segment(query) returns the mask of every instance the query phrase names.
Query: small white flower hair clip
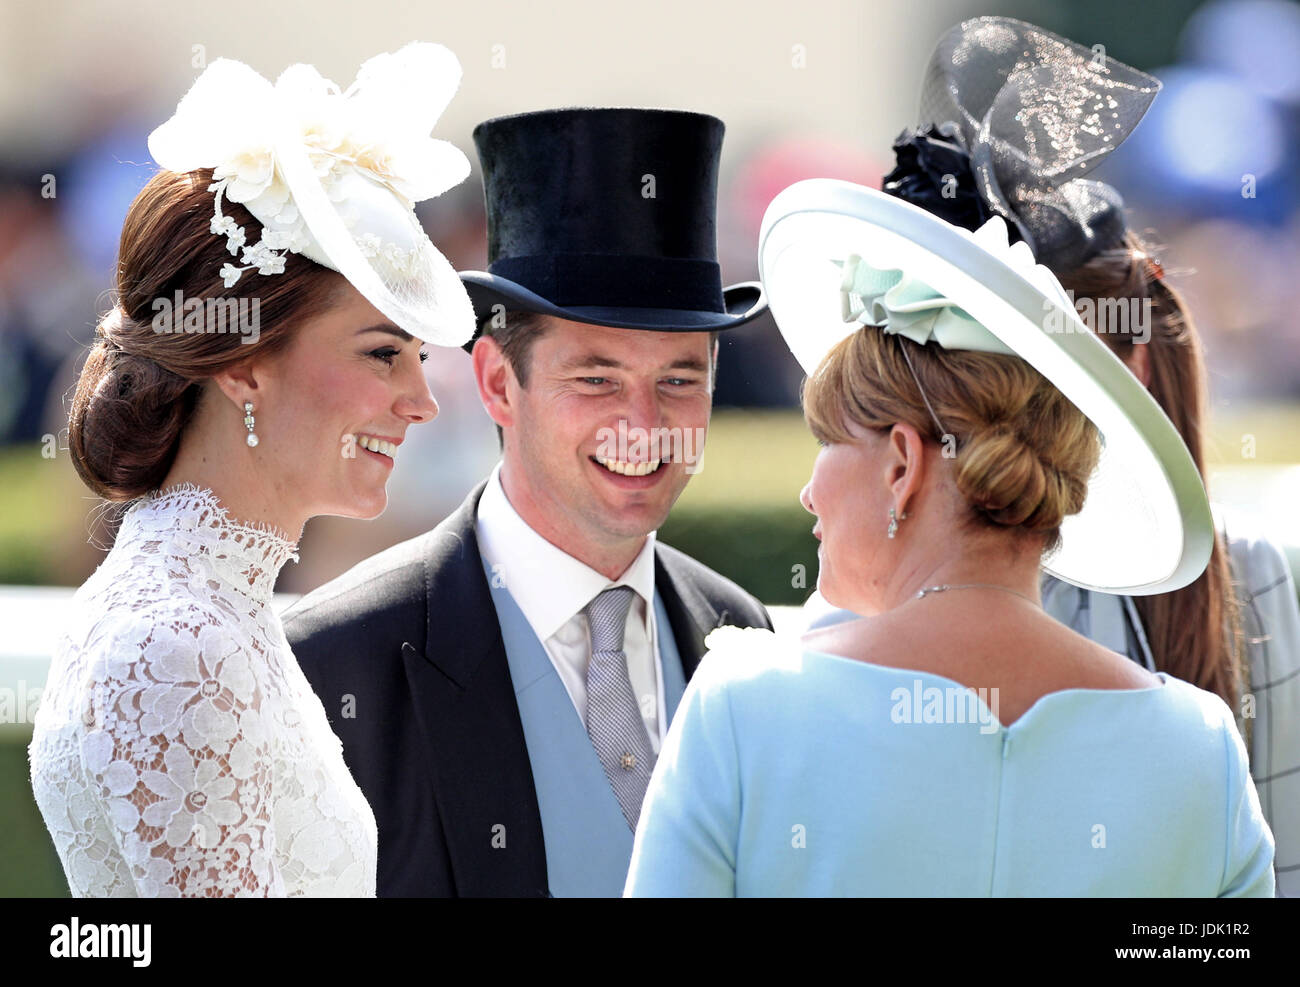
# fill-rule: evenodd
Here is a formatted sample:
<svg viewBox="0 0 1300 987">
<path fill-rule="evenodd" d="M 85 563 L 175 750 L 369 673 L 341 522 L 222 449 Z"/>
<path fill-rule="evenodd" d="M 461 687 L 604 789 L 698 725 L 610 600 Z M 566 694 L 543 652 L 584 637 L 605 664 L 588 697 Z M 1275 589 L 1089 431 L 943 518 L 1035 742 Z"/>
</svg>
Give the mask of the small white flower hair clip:
<svg viewBox="0 0 1300 987">
<path fill-rule="evenodd" d="M 149 135 L 149 152 L 161 167 L 178 173 L 213 168 L 214 211 L 210 232 L 225 237 L 228 251 L 240 261 L 223 265 L 219 273 L 228 288 L 251 269 L 264 276 L 283 273 L 286 254 L 293 251 L 342 274 L 380 312 L 410 334 L 436 345 L 460 346 L 475 333 L 473 309 L 457 273 L 427 237 L 413 209 L 415 203 L 440 195 L 469 176 L 468 158 L 452 144 L 429 135 L 459 85 L 462 70 L 454 54 L 439 44 L 413 43 L 396 52 L 378 55 L 363 63 L 354 82 L 345 92 L 305 63 L 288 67 L 273 84 L 243 63 L 225 58 L 210 63 L 178 105 L 174 115 Z M 259 243 L 248 244 L 244 228 L 222 210 L 223 199 L 243 205 L 264 227 Z"/>
</svg>

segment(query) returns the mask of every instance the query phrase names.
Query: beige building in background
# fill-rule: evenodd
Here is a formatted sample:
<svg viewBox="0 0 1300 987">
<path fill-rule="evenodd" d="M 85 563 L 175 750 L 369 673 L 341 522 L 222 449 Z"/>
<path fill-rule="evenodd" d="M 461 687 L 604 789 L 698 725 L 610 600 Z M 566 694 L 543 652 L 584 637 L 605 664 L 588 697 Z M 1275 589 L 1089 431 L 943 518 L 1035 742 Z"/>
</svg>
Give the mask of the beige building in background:
<svg viewBox="0 0 1300 987">
<path fill-rule="evenodd" d="M 753 0 L 749 2 L 564 0 L 540 5 L 514 0 L 419 4 L 330 0 L 230 0 L 219 5 L 132 0 L 6 0 L 0 7 L 0 128 L 13 154 L 24 144 L 73 139 L 96 116 L 135 102 L 162 121 L 208 59 L 238 58 L 270 78 L 292 62 L 306 61 L 345 87 L 364 58 L 414 40 L 439 41 L 457 53 L 465 72 L 462 88 L 438 126 L 439 134 L 469 151 L 472 125 L 490 116 L 563 105 L 637 105 L 702 110 L 724 118 L 733 149 L 770 135 L 800 134 L 841 137 L 864 148 L 882 148 L 912 117 L 924 61 L 941 30 L 982 11 L 974 4 L 945 1 L 922 4 L 873 0 Z"/>
</svg>

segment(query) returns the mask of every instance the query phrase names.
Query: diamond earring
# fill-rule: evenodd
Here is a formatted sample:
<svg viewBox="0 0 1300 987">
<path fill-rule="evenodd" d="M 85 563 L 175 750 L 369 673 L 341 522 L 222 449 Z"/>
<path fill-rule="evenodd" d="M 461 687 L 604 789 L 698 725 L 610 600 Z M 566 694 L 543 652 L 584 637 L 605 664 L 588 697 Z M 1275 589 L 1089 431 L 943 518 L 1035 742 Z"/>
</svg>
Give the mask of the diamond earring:
<svg viewBox="0 0 1300 987">
<path fill-rule="evenodd" d="M 896 512 L 895 507 L 889 508 L 889 523 L 887 531 L 887 536 L 890 540 L 895 538 L 898 530 L 899 520 L 906 520 L 909 516 L 904 512 L 900 517 Z"/>
<path fill-rule="evenodd" d="M 246 439 L 248 447 L 256 447 L 259 441 L 258 436 L 254 433 L 255 420 L 253 415 L 254 405 L 250 402 L 246 401 L 244 404 L 244 424 L 248 432 Z"/>
</svg>

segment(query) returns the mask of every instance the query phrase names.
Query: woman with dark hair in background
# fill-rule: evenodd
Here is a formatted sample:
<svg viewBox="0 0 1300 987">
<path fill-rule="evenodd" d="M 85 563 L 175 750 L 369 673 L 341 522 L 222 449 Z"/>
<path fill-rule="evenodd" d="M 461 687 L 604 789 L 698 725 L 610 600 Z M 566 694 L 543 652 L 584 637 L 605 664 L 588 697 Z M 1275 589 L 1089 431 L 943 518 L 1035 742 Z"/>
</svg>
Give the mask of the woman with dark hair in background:
<svg viewBox="0 0 1300 987">
<path fill-rule="evenodd" d="M 457 277 L 426 236 L 411 205 L 458 183 L 469 171 L 461 152 L 427 135 L 460 81 L 457 59 L 440 45 L 419 44 L 368 61 L 346 95 L 305 64 L 288 69 L 274 86 L 237 61 L 214 61 L 149 142 L 161 167 L 131 205 L 121 236 L 115 307 L 102 318 L 71 403 L 68 438 L 74 463 L 85 484 L 110 502 L 129 503 L 109 556 L 79 591 L 54 656 L 31 742 L 32 788 L 75 896 L 374 896 L 377 832 L 373 814 L 348 770 L 323 708 L 298 667 L 270 601 L 275 582 L 309 517 L 324 514 L 373 519 L 386 507 L 386 484 L 406 430 L 438 413 L 421 369 L 420 340 L 458 346 L 474 331 L 471 307 Z"/>
<path fill-rule="evenodd" d="M 1287 559 L 1279 547 L 1219 512 L 1214 547 L 1207 571 L 1192 584 L 1170 593 L 1122 598 L 1079 588 L 1047 575 L 1042 588 L 1045 608 L 1074 629 L 1154 670 L 1165 671 L 1217 694 L 1232 708 L 1250 751 L 1251 772 L 1276 843 L 1276 869 L 1278 896 L 1300 896 L 1300 607 Z M 1208 414 L 1208 381 L 1200 337 L 1180 293 L 1169 284 L 1150 247 L 1130 230 L 1118 242 L 1071 269 L 1058 272 L 1062 283 L 1095 319 L 1090 326 L 1137 376 L 1174 423 L 1203 475 L 1205 466 L 1204 429 Z"/>
</svg>

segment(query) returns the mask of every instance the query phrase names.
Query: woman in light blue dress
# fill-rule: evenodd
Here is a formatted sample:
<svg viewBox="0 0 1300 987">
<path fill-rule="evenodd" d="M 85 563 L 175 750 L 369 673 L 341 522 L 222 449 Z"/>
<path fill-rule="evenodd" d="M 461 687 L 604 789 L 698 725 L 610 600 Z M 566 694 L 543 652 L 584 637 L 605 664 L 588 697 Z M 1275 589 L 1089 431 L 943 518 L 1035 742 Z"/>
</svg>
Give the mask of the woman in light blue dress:
<svg viewBox="0 0 1300 987">
<path fill-rule="evenodd" d="M 882 665 L 821 650 L 860 655 L 871 646 L 869 635 L 792 647 L 763 632 L 726 629 L 691 682 L 652 780 L 638 829 L 626 894 L 638 896 L 1270 896 L 1273 888 L 1271 839 L 1263 821 L 1229 710 L 1213 696 L 1161 673 L 1156 684 L 1136 688 L 1072 687 L 1045 694 L 1005 727 L 965 685 L 935 672 Z M 971 600 L 996 613 L 992 590 Z M 896 658 L 896 651 L 877 649 L 870 656 Z M 940 612 L 936 620 L 970 616 Z"/>
<path fill-rule="evenodd" d="M 1073 582 L 1130 595 L 1185 587 L 1205 569 L 1213 542 L 1211 513 L 1193 460 L 1154 400 L 1078 319 L 1058 282 L 1034 260 L 1033 243 L 1011 245 L 1006 220 L 995 214 L 972 233 L 906 201 L 842 182 L 814 180 L 783 191 L 770 206 L 760 236 L 760 268 L 777 324 L 808 376 L 804 411 L 823 448 L 802 498 L 821 542 L 818 590 L 832 604 L 866 616 L 788 640 L 755 631 L 719 630 L 682 701 L 643 803 L 625 894 L 634 895 L 1087 895 L 1272 896 L 1274 849 L 1230 709 L 1218 696 L 1136 664 L 1063 626 L 1042 611 L 1039 565 Z M 1089 105 L 1095 78 L 1059 61 L 1064 40 L 1003 18 L 981 18 L 958 29 L 964 65 L 1004 52 L 1046 51 L 1032 90 L 1068 95 L 1060 105 Z M 1108 60 L 1102 76 L 1107 94 L 1140 92 L 1148 78 Z M 1086 162 L 1110 134 L 1095 127 L 1077 141 L 1051 142 Z M 1031 162 L 1045 175 L 1079 173 L 1072 159 Z M 992 119 L 1022 118 L 995 104 Z"/>
</svg>

